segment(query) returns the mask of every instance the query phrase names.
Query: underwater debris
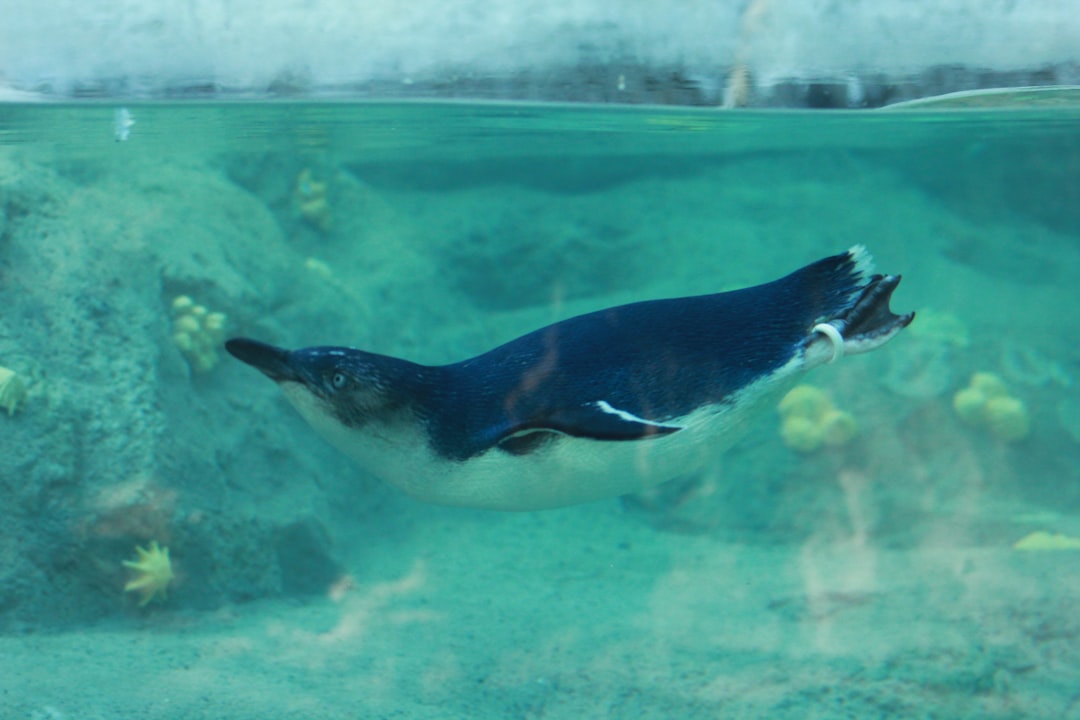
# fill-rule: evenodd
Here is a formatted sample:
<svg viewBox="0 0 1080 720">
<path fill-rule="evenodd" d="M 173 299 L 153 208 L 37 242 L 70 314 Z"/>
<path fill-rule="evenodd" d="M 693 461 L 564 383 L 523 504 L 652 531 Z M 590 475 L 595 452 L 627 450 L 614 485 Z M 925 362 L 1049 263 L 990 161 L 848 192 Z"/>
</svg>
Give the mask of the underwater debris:
<svg viewBox="0 0 1080 720">
<path fill-rule="evenodd" d="M 1030 418 L 1025 404 L 1019 399 L 1010 395 L 1003 381 L 995 374 L 984 372 L 978 372 L 973 375 L 969 384 L 954 395 L 953 402 L 954 409 L 959 417 L 969 425 L 986 430 L 1005 442 L 1014 442 L 1024 439 L 1030 433 Z"/>
<path fill-rule="evenodd" d="M 226 315 L 219 312 L 209 312 L 204 306 L 196 304 L 192 298 L 186 295 L 179 295 L 172 301 L 173 325 L 172 341 L 184 356 L 191 368 L 197 372 L 207 372 L 215 367 L 219 360 L 218 348 L 224 340 Z"/>
<path fill-rule="evenodd" d="M 114 114 L 114 137 L 117 142 L 124 142 L 128 140 L 130 136 L 131 129 L 135 122 L 129 110 L 125 107 L 121 107 L 116 110 Z"/>
<path fill-rule="evenodd" d="M 20 409 L 25 402 L 27 395 L 27 390 L 19 375 L 14 371 L 5 367 L 0 367 L 0 408 L 5 409 L 9 417 L 13 415 Z"/>
<path fill-rule="evenodd" d="M 315 257 L 307 257 L 304 262 L 305 269 L 317 276 L 323 280 L 332 280 L 334 275 L 332 269 L 329 264 Z"/>
<path fill-rule="evenodd" d="M 780 430 L 781 438 L 787 447 L 802 453 L 811 453 L 824 446 L 838 447 L 848 443 L 857 434 L 857 426 L 854 418 L 850 413 L 837 409 L 825 392 L 811 385 L 799 385 L 787 393 L 777 406 L 782 419 Z"/>
<path fill-rule="evenodd" d="M 304 168 L 298 176 L 293 196 L 296 206 L 302 218 L 321 232 L 326 233 L 331 229 L 332 222 L 330 206 L 328 200 L 328 186 L 326 182 L 320 182 L 315 180 L 310 169 Z"/>
</svg>

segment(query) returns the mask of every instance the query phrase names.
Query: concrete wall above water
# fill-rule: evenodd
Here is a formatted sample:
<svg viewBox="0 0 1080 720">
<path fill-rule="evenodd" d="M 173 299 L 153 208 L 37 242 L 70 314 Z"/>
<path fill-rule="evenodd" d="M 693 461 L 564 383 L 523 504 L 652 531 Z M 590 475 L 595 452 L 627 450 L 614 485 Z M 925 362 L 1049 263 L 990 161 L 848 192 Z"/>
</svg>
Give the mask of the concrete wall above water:
<svg viewBox="0 0 1080 720">
<path fill-rule="evenodd" d="M 979 87 L 1080 82 L 1080 18 L 1074 0 L 943 0 L 935 3 L 898 0 L 680 0 L 658 3 L 635 0 L 433 0 L 350 2 L 343 0 L 204 0 L 149 2 L 130 0 L 56 0 L 46 5 L 28 0 L 4 0 L 0 10 L 0 97 L 16 97 L 16 90 L 55 96 L 159 96 L 257 93 L 443 96 L 716 104 L 727 101 L 753 105 L 871 105 L 941 92 Z"/>
</svg>

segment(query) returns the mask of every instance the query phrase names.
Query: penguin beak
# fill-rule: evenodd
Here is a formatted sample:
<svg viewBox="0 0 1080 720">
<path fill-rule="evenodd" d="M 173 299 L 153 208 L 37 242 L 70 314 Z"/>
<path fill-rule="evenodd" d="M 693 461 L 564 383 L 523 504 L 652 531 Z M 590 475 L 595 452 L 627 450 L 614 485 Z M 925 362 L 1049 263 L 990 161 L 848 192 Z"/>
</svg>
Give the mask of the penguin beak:
<svg viewBox="0 0 1080 720">
<path fill-rule="evenodd" d="M 237 359 L 257 369 L 276 382 L 304 382 L 291 361 L 291 353 L 285 349 L 245 338 L 236 338 L 226 341 L 225 346 L 226 350 Z"/>
</svg>

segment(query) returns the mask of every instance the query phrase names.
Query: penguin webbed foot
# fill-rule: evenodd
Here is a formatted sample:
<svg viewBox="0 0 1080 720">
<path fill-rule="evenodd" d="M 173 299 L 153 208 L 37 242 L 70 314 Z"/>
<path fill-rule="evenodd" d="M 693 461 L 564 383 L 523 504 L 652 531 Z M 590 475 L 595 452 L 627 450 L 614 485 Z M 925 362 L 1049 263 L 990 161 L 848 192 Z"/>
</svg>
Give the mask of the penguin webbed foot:
<svg viewBox="0 0 1080 720">
<path fill-rule="evenodd" d="M 892 312 L 890 305 L 891 296 L 902 279 L 901 275 L 888 275 L 876 274 L 870 277 L 853 304 L 844 314 L 814 327 L 808 352 L 820 350 L 823 362 L 831 362 L 841 356 L 869 352 L 883 345 L 913 321 L 915 315 L 914 311 L 899 316 Z"/>
<path fill-rule="evenodd" d="M 911 323 L 915 315 L 914 311 L 901 315 L 897 315 L 891 311 L 890 304 L 892 295 L 902 279 L 900 275 L 882 275 L 878 274 L 871 277 L 867 285 L 854 305 L 844 318 L 845 325 L 842 331 L 846 344 L 871 342 L 873 346 L 864 348 L 870 350 L 886 342 L 893 336 Z M 859 352 L 864 351 L 851 347 L 850 352 Z"/>
</svg>

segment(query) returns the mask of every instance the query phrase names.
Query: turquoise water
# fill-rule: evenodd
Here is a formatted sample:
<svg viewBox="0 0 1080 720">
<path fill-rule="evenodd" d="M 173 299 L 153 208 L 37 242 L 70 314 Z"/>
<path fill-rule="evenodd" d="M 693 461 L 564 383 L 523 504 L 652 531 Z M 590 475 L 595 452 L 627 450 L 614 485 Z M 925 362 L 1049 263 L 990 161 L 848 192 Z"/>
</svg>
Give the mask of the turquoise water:
<svg viewBox="0 0 1080 720">
<path fill-rule="evenodd" d="M 1080 585 L 1080 359 L 1075 281 L 1080 277 L 1080 111 L 1072 109 L 802 113 L 493 104 L 163 104 L 127 105 L 133 125 L 117 139 L 117 105 L 0 105 L 0 365 L 17 373 L 25 398 L 10 379 L 0 418 L 0 718 L 351 718 L 1080 717 L 1076 598 Z M 265 379 L 223 354 L 221 339 L 243 334 L 289 347 L 341 343 L 430 364 L 460 360 L 554 320 L 632 300 L 715 292 L 764 282 L 862 242 L 883 272 L 904 274 L 892 306 L 920 314 L 890 345 L 806 375 L 858 429 L 845 443 L 798 450 L 773 406 L 748 419 L 744 438 L 701 473 L 637 496 L 543 512 L 509 514 L 426 505 L 389 488 L 323 443 Z M 170 550 L 173 579 L 143 607 L 123 563 L 154 542 Z"/>
</svg>

